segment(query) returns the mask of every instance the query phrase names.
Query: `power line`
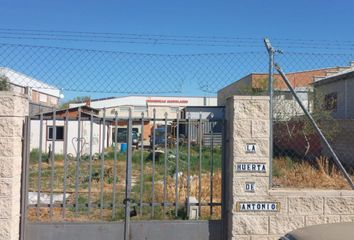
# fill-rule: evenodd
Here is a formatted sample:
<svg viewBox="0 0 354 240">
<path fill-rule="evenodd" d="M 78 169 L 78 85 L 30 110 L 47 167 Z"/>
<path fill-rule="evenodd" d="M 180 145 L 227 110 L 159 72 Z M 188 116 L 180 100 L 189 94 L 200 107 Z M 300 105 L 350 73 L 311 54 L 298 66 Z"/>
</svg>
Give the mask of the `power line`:
<svg viewBox="0 0 354 240">
<path fill-rule="evenodd" d="M 272 38 L 272 42 L 276 41 L 287 42 L 294 42 L 299 43 L 304 42 L 304 43 L 308 42 L 317 43 L 321 42 L 324 43 L 333 43 L 344 44 L 342 43 L 350 44 L 354 44 L 354 41 L 348 40 L 337 40 L 319 39 L 306 39 L 296 38 L 292 39 L 288 38 Z"/>
<path fill-rule="evenodd" d="M 308 45 L 304 44 L 300 45 L 285 45 L 288 43 L 281 44 L 283 43 L 276 43 L 272 45 L 274 45 L 278 47 L 276 48 L 280 48 L 283 50 L 287 48 L 294 49 L 310 49 L 327 50 L 354 50 L 354 46 L 352 47 L 341 47 L 340 45 L 336 46 L 334 45 L 330 46 L 320 45 Z"/>
<path fill-rule="evenodd" d="M 308 42 L 310 43 L 304 42 L 284 42 L 277 40 L 276 41 L 272 41 L 274 45 L 276 45 L 286 47 L 291 47 L 304 48 L 302 47 L 309 48 L 326 48 L 331 49 L 329 48 L 334 48 L 339 49 L 337 48 L 346 49 L 354 49 L 354 42 L 353 44 L 349 44 L 331 43 L 324 43 Z"/>
</svg>

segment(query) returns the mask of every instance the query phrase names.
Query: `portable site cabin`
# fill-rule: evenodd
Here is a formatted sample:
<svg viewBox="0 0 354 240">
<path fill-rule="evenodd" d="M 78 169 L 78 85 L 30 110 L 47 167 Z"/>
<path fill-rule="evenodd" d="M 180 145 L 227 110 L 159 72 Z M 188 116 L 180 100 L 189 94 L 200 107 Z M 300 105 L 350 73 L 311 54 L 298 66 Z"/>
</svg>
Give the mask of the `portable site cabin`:
<svg viewBox="0 0 354 240">
<path fill-rule="evenodd" d="M 65 146 L 67 149 L 67 153 L 76 156 L 77 152 L 77 144 L 80 140 L 80 151 L 81 155 L 88 154 L 90 153 L 90 144 L 92 144 L 92 154 L 99 153 L 102 151 L 102 146 L 105 148 L 110 146 L 112 143 L 110 135 L 111 133 L 111 128 L 109 120 L 104 125 L 102 120 L 99 116 L 99 111 L 93 108 L 86 106 L 77 107 L 42 113 L 42 117 L 38 114 L 31 118 L 31 131 L 30 150 L 39 149 L 41 144 L 42 152 L 47 153 L 53 149 L 53 142 L 55 142 L 55 154 L 64 154 Z M 54 126 L 56 130 L 56 138 L 53 140 L 54 130 Z M 91 137 L 91 116 L 92 118 L 92 140 Z M 79 112 L 81 113 L 79 121 Z"/>
</svg>

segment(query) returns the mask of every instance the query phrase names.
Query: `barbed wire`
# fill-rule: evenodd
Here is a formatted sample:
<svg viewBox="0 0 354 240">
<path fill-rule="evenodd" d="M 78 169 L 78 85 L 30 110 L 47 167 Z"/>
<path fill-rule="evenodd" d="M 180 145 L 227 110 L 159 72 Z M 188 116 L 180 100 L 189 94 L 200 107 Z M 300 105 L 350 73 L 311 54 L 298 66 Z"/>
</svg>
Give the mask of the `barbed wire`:
<svg viewBox="0 0 354 240">
<path fill-rule="evenodd" d="M 254 37 L 245 37 L 223 36 L 211 36 L 189 35 L 183 35 L 149 34 L 127 33 L 106 32 L 78 31 L 51 30 L 29 29 L 2 28 L 0 28 L 0 31 L 12 32 L 16 32 L 20 34 L 24 32 L 35 33 L 62 33 L 80 35 L 89 35 L 106 37 L 109 36 L 119 36 L 117 37 L 132 36 L 146 38 L 162 38 L 185 39 L 197 39 L 210 41 L 221 40 L 247 41 L 253 41 L 258 42 L 262 38 Z M 303 43 L 307 42 L 318 43 L 338 43 L 342 44 L 345 43 L 349 43 L 353 44 L 354 40 L 340 40 L 318 39 L 291 38 L 271 38 L 273 42 L 277 41 L 290 42 L 299 42 Z"/>
<path fill-rule="evenodd" d="M 85 36 L 108 37 L 119 37 L 119 38 L 128 36 L 138 38 L 143 38 L 154 39 L 158 38 L 165 39 L 170 39 L 183 40 L 192 39 L 202 41 L 232 41 L 230 40 L 237 41 L 254 41 L 258 42 L 261 38 L 243 37 L 237 37 L 215 36 L 181 35 L 173 35 L 151 34 L 124 33 L 101 32 L 97 32 L 69 31 L 47 30 L 29 29 L 18 29 L 4 28 L 0 28 L 0 31 L 4 32 L 8 32 L 22 34 L 25 32 L 34 34 L 38 33 L 53 34 L 73 34 L 76 36 Z"/>
<path fill-rule="evenodd" d="M 0 28 L 0 38 L 4 39 L 58 41 L 86 42 L 103 43 L 118 43 L 139 44 L 162 45 L 187 46 L 221 47 L 249 47 L 256 48 L 263 47 L 261 38 L 242 37 L 206 36 L 171 35 L 120 33 L 98 32 L 66 31 L 27 29 Z M 272 43 L 281 47 L 286 48 L 309 49 L 317 49 L 350 50 L 354 50 L 354 41 L 347 40 L 343 41 L 335 40 L 294 39 L 284 38 L 273 38 Z"/>
</svg>

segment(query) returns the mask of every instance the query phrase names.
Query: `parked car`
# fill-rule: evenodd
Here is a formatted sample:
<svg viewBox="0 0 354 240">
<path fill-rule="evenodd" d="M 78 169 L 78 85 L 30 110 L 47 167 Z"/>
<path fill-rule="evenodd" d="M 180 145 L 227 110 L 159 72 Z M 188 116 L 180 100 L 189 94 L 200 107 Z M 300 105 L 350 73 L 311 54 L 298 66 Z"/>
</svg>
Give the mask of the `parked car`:
<svg viewBox="0 0 354 240">
<path fill-rule="evenodd" d="M 156 146 L 164 146 L 165 142 L 165 129 L 163 128 L 156 128 L 155 131 L 155 143 L 154 140 L 154 136 L 153 132 L 150 136 L 150 145 L 152 148 L 154 143 L 155 145 Z"/>
<path fill-rule="evenodd" d="M 120 130 L 122 131 L 118 131 L 117 136 L 117 142 L 120 143 L 126 143 L 127 141 L 127 130 L 125 129 Z M 139 135 L 136 131 L 132 131 L 132 141 L 133 145 L 138 145 L 139 141 Z M 113 138 L 113 142 L 115 141 L 115 137 L 113 132 L 112 140 Z"/>
<path fill-rule="evenodd" d="M 316 225 L 295 230 L 291 232 L 280 238 L 280 240 L 345 240 L 354 239 L 354 221 L 349 223 L 338 223 L 328 224 Z"/>
<path fill-rule="evenodd" d="M 161 128 L 156 128 L 155 131 L 155 146 L 164 147 L 165 143 L 165 128 L 163 127 Z M 170 145 L 174 142 L 173 141 L 171 134 L 167 133 L 167 144 Z M 150 145 L 152 148 L 153 144 L 153 132 L 150 136 Z"/>
</svg>

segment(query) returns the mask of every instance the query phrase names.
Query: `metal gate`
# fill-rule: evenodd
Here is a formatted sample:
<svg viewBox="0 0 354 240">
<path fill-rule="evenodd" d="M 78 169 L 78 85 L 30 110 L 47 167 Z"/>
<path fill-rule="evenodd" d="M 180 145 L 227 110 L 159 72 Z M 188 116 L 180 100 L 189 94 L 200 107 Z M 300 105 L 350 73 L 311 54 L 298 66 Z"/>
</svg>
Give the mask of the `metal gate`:
<svg viewBox="0 0 354 240">
<path fill-rule="evenodd" d="M 224 131 L 225 121 L 223 117 L 202 118 L 202 113 L 197 117 L 189 115 L 182 119 L 179 111 L 173 117 L 159 113 L 155 109 L 151 112 L 135 112 L 130 109 L 125 116 L 118 116 L 115 111 L 98 110 L 85 106 L 61 110 L 43 111 L 29 117 L 25 133 L 23 177 L 24 181 L 22 213 L 22 238 L 28 240 L 111 239 L 222 239 L 222 233 L 223 159 Z"/>
</svg>

